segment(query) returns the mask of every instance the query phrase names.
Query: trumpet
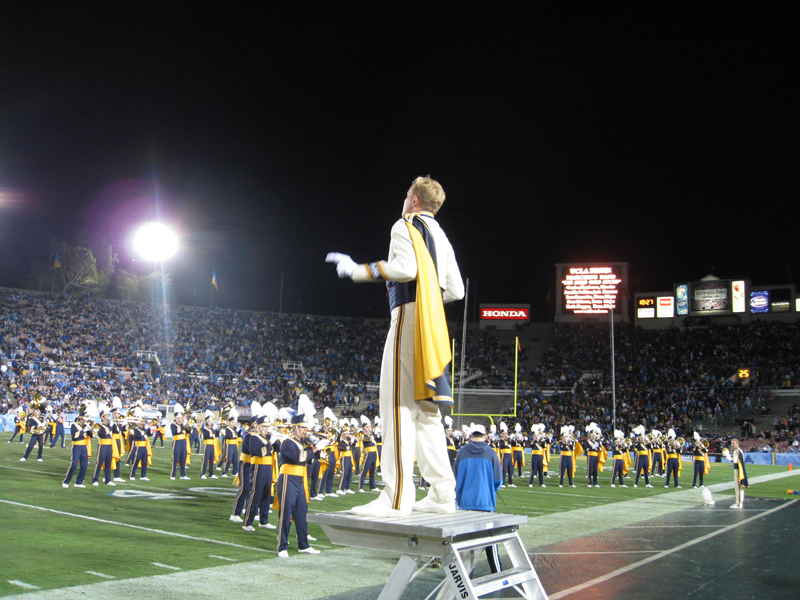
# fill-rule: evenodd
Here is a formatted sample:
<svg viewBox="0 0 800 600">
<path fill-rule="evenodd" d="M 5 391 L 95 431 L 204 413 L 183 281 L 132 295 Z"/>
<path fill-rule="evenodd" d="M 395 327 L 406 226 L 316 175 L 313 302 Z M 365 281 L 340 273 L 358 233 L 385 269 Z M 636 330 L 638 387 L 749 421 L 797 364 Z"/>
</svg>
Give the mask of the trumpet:
<svg viewBox="0 0 800 600">
<path fill-rule="evenodd" d="M 706 440 L 705 438 L 701 440 L 699 444 L 700 448 L 707 451 L 710 445 L 707 439 Z"/>
</svg>

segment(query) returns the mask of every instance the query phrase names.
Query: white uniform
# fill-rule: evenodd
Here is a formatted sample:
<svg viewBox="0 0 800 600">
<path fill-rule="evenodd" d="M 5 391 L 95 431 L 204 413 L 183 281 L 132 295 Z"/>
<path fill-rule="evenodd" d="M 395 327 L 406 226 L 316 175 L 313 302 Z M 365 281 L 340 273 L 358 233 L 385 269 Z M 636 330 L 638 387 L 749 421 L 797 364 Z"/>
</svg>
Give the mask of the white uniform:
<svg viewBox="0 0 800 600">
<path fill-rule="evenodd" d="M 382 474 L 385 486 L 378 501 L 407 514 L 415 501 L 415 486 L 412 478 L 415 452 L 422 477 L 432 486 L 429 494 L 436 503 L 447 503 L 455 500 L 455 481 L 448 457 L 446 440 L 438 406 L 432 401 L 417 401 L 414 396 L 415 340 L 414 332 L 416 301 L 412 300 L 394 307 L 391 312 L 391 321 L 383 356 L 380 385 L 380 413 L 384 435 L 381 459 Z M 357 267 L 352 277 L 355 282 L 363 282 L 384 280 L 398 283 L 414 281 L 417 276 L 417 261 L 407 223 L 401 217 L 392 228 L 388 260 Z M 423 212 L 415 214 L 422 219 L 435 242 L 437 273 L 444 303 L 462 299 L 464 295 L 464 286 L 451 244 L 431 213 Z"/>
</svg>

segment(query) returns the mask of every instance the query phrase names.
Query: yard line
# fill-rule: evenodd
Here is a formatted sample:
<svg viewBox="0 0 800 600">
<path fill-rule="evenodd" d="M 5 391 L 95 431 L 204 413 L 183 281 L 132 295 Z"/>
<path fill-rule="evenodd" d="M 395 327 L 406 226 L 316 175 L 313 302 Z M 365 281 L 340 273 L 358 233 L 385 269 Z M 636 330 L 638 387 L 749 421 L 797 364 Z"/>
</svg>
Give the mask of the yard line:
<svg viewBox="0 0 800 600">
<path fill-rule="evenodd" d="M 230 558 L 217 555 L 208 555 L 208 557 L 226 561 L 234 562 L 238 562 L 237 559 Z"/>
<path fill-rule="evenodd" d="M 629 529 L 668 528 L 720 528 L 725 526 L 723 525 L 651 525 L 633 526 L 629 526 L 625 525 L 617 528 L 624 529 Z"/>
<path fill-rule="evenodd" d="M 151 563 L 151 564 L 157 567 L 178 571 L 182 569 L 179 567 L 171 566 L 156 562 Z"/>
<path fill-rule="evenodd" d="M 116 577 L 114 576 L 98 572 L 89 570 L 88 569 L 85 573 L 106 579 L 115 579 Z"/>
<path fill-rule="evenodd" d="M 782 505 L 755 515 L 746 519 L 667 550 L 658 553 L 634 563 L 583 583 L 550 595 L 550 600 L 558 600 L 614 578 L 664 557 L 675 553 L 732 530 L 745 524 L 783 509 L 799 501 L 792 500 Z"/>
<path fill-rule="evenodd" d="M 239 544 L 206 538 L 197 537 L 188 535 L 124 523 L 97 518 L 79 514 L 65 512 L 43 507 L 0 499 L 1 503 L 53 513 L 87 520 L 101 523 L 124 527 L 142 531 L 186 539 L 196 541 L 211 543 L 253 551 L 274 554 L 273 551 L 241 545 Z"/>
<path fill-rule="evenodd" d="M 15 585 L 24 589 L 31 590 L 39 589 L 37 586 L 19 581 L 20 580 L 8 580 L 8 583 Z"/>
</svg>

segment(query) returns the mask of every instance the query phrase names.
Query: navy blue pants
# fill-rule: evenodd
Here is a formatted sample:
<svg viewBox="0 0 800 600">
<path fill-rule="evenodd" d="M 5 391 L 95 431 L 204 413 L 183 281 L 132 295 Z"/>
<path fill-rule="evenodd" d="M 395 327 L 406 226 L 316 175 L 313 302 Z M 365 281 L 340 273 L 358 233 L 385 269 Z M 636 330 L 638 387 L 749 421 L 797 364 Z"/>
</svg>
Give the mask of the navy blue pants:
<svg viewBox="0 0 800 600">
<path fill-rule="evenodd" d="M 147 469 L 147 446 L 136 447 L 135 445 L 131 452 L 134 456 L 130 475 L 131 479 L 135 478 L 137 467 L 141 467 L 141 472 L 140 477 L 146 477 Z"/>
<path fill-rule="evenodd" d="M 342 457 L 340 460 L 341 472 L 340 481 L 338 489 L 341 490 L 345 490 L 350 489 L 351 482 L 352 476 L 352 464 L 351 459 L 348 455 L 348 457 Z"/>
<path fill-rule="evenodd" d="M 622 458 L 614 459 L 614 464 L 612 474 L 612 484 L 614 484 L 617 477 L 619 481 L 619 486 L 623 485 L 623 481 L 624 461 Z"/>
<path fill-rule="evenodd" d="M 253 475 L 253 465 L 241 461 L 239 469 L 239 478 L 240 484 L 239 491 L 236 496 L 234 502 L 234 506 L 232 515 L 240 516 L 244 510 L 252 489 Z"/>
<path fill-rule="evenodd" d="M 259 521 L 262 525 L 267 523 L 269 513 L 272 478 L 272 465 L 261 465 L 257 464 L 253 465 L 252 486 L 245 515 L 244 522 L 244 526 L 251 526 L 258 511 L 259 516 Z"/>
<path fill-rule="evenodd" d="M 72 445 L 72 459 L 66 476 L 62 483 L 69 484 L 77 468 L 78 472 L 75 482 L 77 486 L 83 483 L 88 467 L 88 451 L 86 446 L 76 445 Z"/>
<path fill-rule="evenodd" d="M 649 459 L 647 455 L 641 452 L 637 457 L 637 462 L 636 475 L 634 484 L 637 485 L 640 477 L 643 473 L 646 485 L 649 485 L 649 477 L 648 473 L 649 469 Z"/>
<path fill-rule="evenodd" d="M 560 479 L 559 481 L 560 485 L 563 485 L 564 477 L 565 471 L 568 476 L 569 486 L 573 485 L 573 456 L 562 456 L 560 463 Z"/>
<path fill-rule="evenodd" d="M 332 458 L 331 463 L 325 471 L 320 482 L 320 493 L 332 494 L 333 485 L 335 473 L 335 463 Z"/>
<path fill-rule="evenodd" d="M 279 552 L 288 549 L 289 544 L 288 540 L 293 517 L 294 519 L 298 541 L 298 549 L 304 549 L 309 547 L 307 521 L 308 506 L 302 477 L 294 475 L 281 474 L 278 480 L 276 492 L 280 503 L 280 509 L 278 527 L 280 532 L 278 550 Z"/>
<path fill-rule="evenodd" d="M 230 468 L 232 468 L 232 473 L 237 473 L 239 469 L 239 453 L 237 445 L 233 444 L 226 444 L 226 462 L 223 470 L 223 474 L 227 474 Z"/>
<path fill-rule="evenodd" d="M 171 477 L 176 477 L 177 467 L 180 466 L 180 477 L 186 477 L 186 469 L 187 451 L 186 440 L 173 440 Z"/>
<path fill-rule="evenodd" d="M 544 484 L 543 473 L 543 455 L 539 454 L 532 454 L 531 459 L 531 475 L 529 480 L 529 484 L 532 485 L 534 480 L 534 477 L 538 477 L 538 481 L 540 486 Z"/>
<path fill-rule="evenodd" d="M 104 483 L 108 483 L 111 479 L 111 466 L 113 455 L 113 449 L 111 445 L 100 445 L 98 449 L 98 456 L 96 466 L 93 473 L 92 483 L 98 482 L 99 475 L 102 468 L 104 475 Z"/>
<path fill-rule="evenodd" d="M 31 435 L 31 438 L 24 456 L 27 459 L 29 456 L 34 446 L 34 445 L 38 444 L 38 454 L 37 458 L 40 459 L 42 458 L 43 446 L 43 433 L 38 435 Z"/>
<path fill-rule="evenodd" d="M 371 490 L 376 489 L 375 479 L 377 459 L 377 452 L 367 452 L 359 480 L 359 489 L 363 489 L 367 476 L 369 477 L 369 486 Z"/>
<path fill-rule="evenodd" d="M 674 486 L 677 487 L 679 486 L 678 478 L 679 458 L 668 458 L 667 462 L 666 481 L 666 486 L 668 487 L 671 474 L 674 478 Z"/>
</svg>

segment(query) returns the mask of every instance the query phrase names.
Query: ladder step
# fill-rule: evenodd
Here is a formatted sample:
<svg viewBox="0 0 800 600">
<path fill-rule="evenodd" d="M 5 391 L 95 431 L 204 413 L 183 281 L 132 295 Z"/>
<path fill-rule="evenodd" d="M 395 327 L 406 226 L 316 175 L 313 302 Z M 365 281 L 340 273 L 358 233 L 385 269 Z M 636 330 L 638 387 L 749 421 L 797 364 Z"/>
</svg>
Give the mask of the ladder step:
<svg viewBox="0 0 800 600">
<path fill-rule="evenodd" d="M 451 543 L 451 547 L 455 550 L 462 552 L 468 550 L 480 548 L 495 544 L 500 544 L 506 541 L 517 538 L 516 532 L 510 532 L 512 533 L 492 536 L 487 536 L 466 541 L 460 542 L 455 542 Z"/>
<path fill-rule="evenodd" d="M 517 567 L 481 577 L 470 580 L 478 597 L 525 582 L 537 578 L 535 572 L 525 567 Z"/>
</svg>

